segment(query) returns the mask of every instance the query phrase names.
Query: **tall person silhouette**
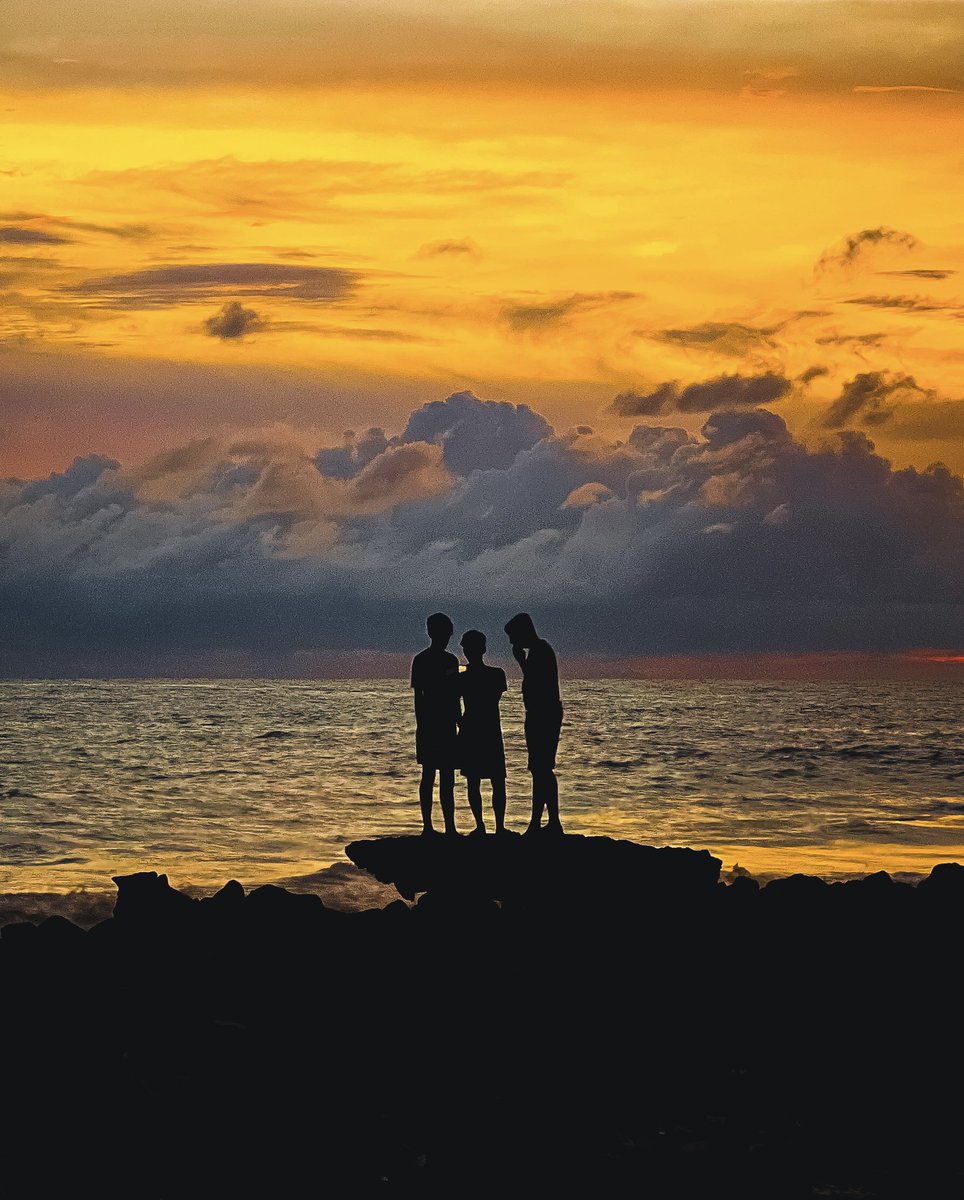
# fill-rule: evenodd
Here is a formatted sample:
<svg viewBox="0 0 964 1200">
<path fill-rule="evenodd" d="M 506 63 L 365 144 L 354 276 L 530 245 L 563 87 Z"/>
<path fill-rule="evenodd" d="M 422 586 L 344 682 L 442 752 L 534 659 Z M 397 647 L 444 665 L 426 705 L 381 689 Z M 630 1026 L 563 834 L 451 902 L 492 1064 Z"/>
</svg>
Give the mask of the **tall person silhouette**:
<svg viewBox="0 0 964 1200">
<path fill-rule="evenodd" d="M 528 769 L 532 777 L 532 813 L 526 835 L 540 832 L 543 811 L 548 813 L 547 833 L 563 834 L 558 807 L 558 782 L 555 775 L 556 757 L 563 717 L 556 656 L 550 644 L 539 637 L 529 613 L 519 613 L 506 624 L 505 631 L 511 643 L 513 655 L 522 668 L 523 678 L 522 689 L 525 711 L 525 735 L 528 754 Z"/>
<path fill-rule="evenodd" d="M 436 773 L 439 781 L 439 799 L 446 834 L 457 834 L 454 816 L 454 780 L 456 764 L 458 723 L 461 715 L 459 692 L 459 660 L 446 649 L 454 631 L 452 620 L 441 612 L 427 617 L 426 627 L 431 645 L 416 655 L 412 663 L 411 677 L 416 717 L 416 758 L 422 769 L 419 790 L 423 834 L 433 834 L 432 813 Z"/>
<path fill-rule="evenodd" d="M 499 709 L 500 699 L 507 689 L 506 672 L 483 662 L 487 644 L 485 635 L 478 630 L 468 630 L 460 642 L 469 665 L 459 677 L 460 691 L 464 708 L 459 730 L 458 757 L 461 774 L 466 778 L 469 803 L 475 822 L 475 834 L 485 834 L 482 810 L 481 779 L 491 780 L 493 810 L 497 834 L 505 834 L 506 786 L 506 765 Z"/>
</svg>

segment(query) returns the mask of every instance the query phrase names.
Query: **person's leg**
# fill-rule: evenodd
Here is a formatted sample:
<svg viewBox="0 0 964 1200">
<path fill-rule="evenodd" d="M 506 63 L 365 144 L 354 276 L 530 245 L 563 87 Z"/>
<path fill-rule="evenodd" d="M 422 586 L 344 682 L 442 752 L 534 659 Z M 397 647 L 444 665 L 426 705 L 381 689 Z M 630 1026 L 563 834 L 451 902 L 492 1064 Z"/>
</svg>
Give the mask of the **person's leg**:
<svg viewBox="0 0 964 1200">
<path fill-rule="evenodd" d="M 532 808 L 530 820 L 525 833 L 531 835 L 539 832 L 544 805 L 543 795 L 539 785 L 537 765 L 534 758 L 538 754 L 537 733 L 535 725 L 527 714 L 525 721 L 525 737 L 528 754 L 528 768 L 531 774 L 532 796 Z"/>
<path fill-rule="evenodd" d="M 467 789 L 469 805 L 475 822 L 475 832 L 485 833 L 482 806 L 481 779 L 477 777 L 467 777 Z"/>
<path fill-rule="evenodd" d="M 543 787 L 544 787 L 545 805 L 548 816 L 547 830 L 556 833 L 563 833 L 559 815 L 558 792 L 558 781 L 554 771 L 550 770 L 545 773 Z"/>
<path fill-rule="evenodd" d="M 445 830 L 446 834 L 456 834 L 454 791 L 454 780 L 455 772 L 454 768 L 439 768 L 439 784 L 440 802 Z"/>
<path fill-rule="evenodd" d="M 419 789 L 420 804 L 423 827 L 423 834 L 433 833 L 432 815 L 434 786 L 436 772 L 434 767 L 423 765 Z"/>
<path fill-rule="evenodd" d="M 505 833 L 506 791 L 506 784 L 505 777 L 492 779 L 492 803 L 497 835 Z"/>
<path fill-rule="evenodd" d="M 532 810 L 529 824 L 525 834 L 537 833 L 541 827 L 541 820 L 545 806 L 544 791 L 541 781 L 541 774 L 535 770 L 531 773 L 532 789 Z"/>
</svg>

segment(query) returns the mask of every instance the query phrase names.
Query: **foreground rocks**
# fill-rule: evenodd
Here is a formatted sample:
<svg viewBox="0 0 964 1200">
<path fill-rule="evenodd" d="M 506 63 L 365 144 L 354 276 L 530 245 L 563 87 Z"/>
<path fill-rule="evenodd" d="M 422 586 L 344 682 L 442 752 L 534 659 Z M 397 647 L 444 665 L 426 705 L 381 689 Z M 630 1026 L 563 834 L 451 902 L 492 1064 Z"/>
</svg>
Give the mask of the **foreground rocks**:
<svg viewBox="0 0 964 1200">
<path fill-rule="evenodd" d="M 964 1184 L 958 1152 L 964 1049 L 957 1029 L 959 936 L 964 909 L 964 867 L 944 863 L 915 889 L 878 875 L 839 885 L 797 875 L 759 889 L 751 879 L 719 884 L 719 862 L 705 852 L 657 849 L 595 838 L 510 839 L 386 839 L 349 846 L 351 859 L 419 901 L 351 915 L 326 908 L 318 898 L 268 886 L 248 892 L 234 881 L 204 900 L 184 896 L 154 873 L 119 878 L 115 915 L 85 932 L 61 918 L 5 926 L 0 943 L 4 1009 L 2 1197 L 91 1195 L 144 1197 L 567 1194 L 673 1197 L 956 1197 Z"/>
</svg>

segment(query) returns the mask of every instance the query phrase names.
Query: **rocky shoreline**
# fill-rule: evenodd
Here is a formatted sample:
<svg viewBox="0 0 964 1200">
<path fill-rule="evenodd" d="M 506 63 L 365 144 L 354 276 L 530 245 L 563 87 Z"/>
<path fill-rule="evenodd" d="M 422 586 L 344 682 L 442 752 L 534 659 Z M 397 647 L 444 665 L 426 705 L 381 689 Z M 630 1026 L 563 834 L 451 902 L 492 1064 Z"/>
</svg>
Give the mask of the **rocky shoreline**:
<svg viewBox="0 0 964 1200">
<path fill-rule="evenodd" d="M 2 1198 L 76 1194 L 175 1196 L 553 1194 L 782 1197 L 935 1197 L 960 1194 L 964 1176 L 956 1151 L 961 1114 L 954 1085 L 964 1062 L 957 1025 L 958 937 L 964 910 L 964 866 L 943 863 L 915 888 L 881 873 L 842 884 L 796 875 L 761 887 L 745 877 L 722 885 L 719 861 L 704 851 L 653 848 L 604 838 L 528 838 L 391 838 L 350 844 L 350 859 L 415 902 L 355 913 L 335 912 L 316 897 L 267 885 L 248 892 L 233 880 L 210 898 L 186 897 L 153 872 L 119 878 L 114 915 L 85 931 L 60 917 L 5 925 L 0 942 L 6 1037 Z"/>
</svg>

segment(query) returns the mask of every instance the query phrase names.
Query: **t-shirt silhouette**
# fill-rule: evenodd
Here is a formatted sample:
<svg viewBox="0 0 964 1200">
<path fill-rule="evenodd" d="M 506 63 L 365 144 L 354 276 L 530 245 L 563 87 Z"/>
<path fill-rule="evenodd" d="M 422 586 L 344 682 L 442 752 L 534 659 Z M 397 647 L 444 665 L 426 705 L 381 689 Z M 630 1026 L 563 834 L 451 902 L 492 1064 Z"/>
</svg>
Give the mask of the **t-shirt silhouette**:
<svg viewBox="0 0 964 1200">
<path fill-rule="evenodd" d="M 413 658 L 410 683 L 416 694 L 416 755 L 418 764 L 437 767 L 456 767 L 457 725 L 461 714 L 459 696 L 459 659 L 448 651 L 429 646 Z"/>
<path fill-rule="evenodd" d="M 506 675 L 502 669 L 482 664 L 470 664 L 458 678 L 464 706 L 458 741 L 458 763 L 461 773 L 467 777 L 485 779 L 505 778 L 506 773 L 505 756 L 500 717 L 499 704 L 502 695 L 507 689 Z"/>
<path fill-rule="evenodd" d="M 528 651 L 524 669 L 522 688 L 525 711 L 524 729 L 528 754 L 528 769 L 533 772 L 554 771 L 563 718 L 563 707 L 561 701 L 557 660 L 551 645 L 543 639 L 538 639 Z"/>
<path fill-rule="evenodd" d="M 551 645 L 543 639 L 538 639 L 527 653 L 522 686 L 523 699 L 526 713 L 538 717 L 555 717 L 561 705 L 557 659 Z"/>
</svg>

